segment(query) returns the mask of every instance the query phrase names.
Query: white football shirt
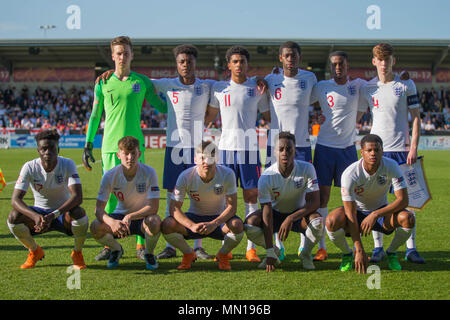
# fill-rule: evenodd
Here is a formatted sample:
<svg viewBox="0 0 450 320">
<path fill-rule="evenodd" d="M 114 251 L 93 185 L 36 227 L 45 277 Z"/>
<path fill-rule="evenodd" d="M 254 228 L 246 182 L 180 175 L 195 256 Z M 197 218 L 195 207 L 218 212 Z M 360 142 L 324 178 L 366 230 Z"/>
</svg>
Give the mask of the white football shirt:
<svg viewBox="0 0 450 320">
<path fill-rule="evenodd" d="M 254 151 L 258 151 L 258 144 L 256 130 L 256 123 L 258 112 L 265 112 L 269 110 L 267 94 L 261 95 L 257 89 L 257 82 L 253 79 L 248 79 L 245 83 L 239 84 L 231 80 L 216 82 L 213 86 L 209 105 L 216 108 L 220 108 L 222 124 L 222 131 L 218 149 L 223 150 L 244 151 L 242 150 Z"/>
<path fill-rule="evenodd" d="M 167 123 L 166 135 L 167 133 L 167 140 L 166 145 L 170 147 L 187 148 L 193 148 L 201 143 L 203 135 L 205 111 L 210 99 L 211 88 L 215 80 L 203 80 L 196 78 L 194 84 L 190 85 L 185 85 L 181 83 L 178 77 L 176 78 L 151 79 L 158 91 L 164 96 L 168 106 Z"/>
<path fill-rule="evenodd" d="M 296 147 L 310 147 L 310 142 L 308 128 L 310 97 L 313 87 L 317 83 L 317 79 L 314 73 L 304 70 L 299 69 L 296 77 L 286 77 L 283 73 L 277 74 L 270 74 L 265 77 L 269 87 L 271 123 L 270 128 L 272 132 L 268 141 L 269 145 L 274 145 L 271 140 L 275 139 L 276 134 L 281 131 L 288 131 L 295 135 L 296 141 Z"/>
<path fill-rule="evenodd" d="M 70 191 L 68 187 L 75 184 L 81 184 L 81 183 L 74 160 L 62 157 L 58 157 L 58 161 L 56 167 L 50 172 L 46 172 L 42 166 L 40 157 L 39 158 L 26 162 L 22 168 L 18 179 L 15 185 L 15 189 L 27 191 L 30 184 L 34 197 L 34 206 L 46 209 L 56 209 L 62 206 L 71 196 Z"/>
<path fill-rule="evenodd" d="M 341 179 L 341 195 L 343 201 L 356 201 L 357 210 L 364 211 L 373 211 L 383 206 L 388 204 L 387 195 L 392 183 L 394 191 L 406 188 L 406 183 L 397 162 L 389 158 L 383 157 L 377 172 L 371 176 L 367 173 L 363 166 L 363 159 L 353 163 L 343 172 Z"/>
<path fill-rule="evenodd" d="M 216 165 L 216 172 L 213 179 L 207 183 L 203 182 L 197 171 L 197 166 L 189 168 L 182 172 L 178 178 L 174 191 L 172 194 L 172 199 L 182 203 L 187 193 L 190 200 L 190 205 L 188 212 L 203 216 L 218 215 L 222 213 L 226 207 L 226 196 L 237 193 L 236 180 L 233 170 L 221 165 Z"/>
<path fill-rule="evenodd" d="M 356 125 L 357 111 L 366 111 L 368 106 L 367 102 L 360 93 L 360 89 L 367 81 L 358 78 L 354 80 L 350 81 L 343 85 L 337 84 L 334 79 L 321 81 L 314 86 L 311 96 L 311 103 L 318 101 L 320 105 L 325 121 L 320 127 L 317 139 L 317 143 L 324 146 L 343 149 L 353 145 L 356 139 Z"/>
<path fill-rule="evenodd" d="M 418 108 L 420 106 L 415 85 L 412 80 L 401 80 L 397 74 L 392 81 L 385 84 L 379 81 L 375 78 L 368 82 L 362 89 L 362 94 L 367 101 L 371 109 L 373 117 L 373 121 L 371 133 L 380 136 L 383 142 L 383 150 L 386 152 L 400 152 L 409 151 L 410 145 L 410 140 L 408 118 L 408 113 L 409 109 Z"/>
<path fill-rule="evenodd" d="M 319 191 L 318 181 L 316 176 L 316 172 L 312 164 L 304 161 L 294 160 L 295 164 L 293 170 L 288 178 L 284 178 L 279 171 L 277 161 L 267 169 L 266 169 L 259 179 L 258 184 L 259 201 L 261 204 L 270 202 L 274 210 L 285 214 L 289 214 L 305 206 L 305 195 L 310 192 Z"/>
<path fill-rule="evenodd" d="M 102 178 L 100 189 L 98 193 L 97 199 L 104 202 L 108 201 L 110 194 L 112 193 L 116 196 L 118 203 L 114 213 L 124 214 L 125 215 L 142 209 L 146 204 L 148 199 L 160 198 L 157 175 L 155 169 L 149 166 L 139 162 L 136 174 L 131 181 L 127 181 L 123 173 L 122 165 L 119 165 L 107 171 Z"/>
</svg>

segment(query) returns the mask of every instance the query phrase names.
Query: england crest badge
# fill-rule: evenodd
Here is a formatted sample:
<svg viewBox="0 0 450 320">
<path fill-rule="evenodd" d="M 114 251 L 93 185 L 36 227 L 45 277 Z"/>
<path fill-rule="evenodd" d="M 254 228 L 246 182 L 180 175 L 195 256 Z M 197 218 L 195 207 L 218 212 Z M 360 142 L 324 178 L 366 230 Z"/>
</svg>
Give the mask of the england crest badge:
<svg viewBox="0 0 450 320">
<path fill-rule="evenodd" d="M 140 84 L 138 83 L 134 83 L 132 86 L 132 91 L 135 93 L 139 93 L 140 91 Z"/>
<path fill-rule="evenodd" d="M 137 183 L 136 185 L 136 189 L 138 193 L 144 193 L 146 190 L 146 183 Z"/>
</svg>

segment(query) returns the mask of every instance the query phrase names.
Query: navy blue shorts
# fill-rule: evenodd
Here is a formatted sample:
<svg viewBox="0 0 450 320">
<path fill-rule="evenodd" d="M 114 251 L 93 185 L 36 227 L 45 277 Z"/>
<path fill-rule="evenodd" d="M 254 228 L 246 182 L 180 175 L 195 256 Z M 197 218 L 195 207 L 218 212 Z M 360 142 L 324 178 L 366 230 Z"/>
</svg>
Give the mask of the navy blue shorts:
<svg viewBox="0 0 450 320">
<path fill-rule="evenodd" d="M 358 160 L 355 144 L 344 149 L 329 147 L 318 144 L 316 144 L 313 164 L 317 174 L 319 185 L 324 186 L 332 186 L 332 181 L 334 181 L 334 186 L 341 187 L 341 178 L 342 174 L 347 167 Z"/>
<path fill-rule="evenodd" d="M 186 228 L 188 235 L 183 237 L 187 240 L 194 239 L 199 239 L 203 238 L 208 237 L 218 240 L 224 240 L 225 233 L 224 235 L 221 228 L 225 225 L 223 224 L 219 226 L 213 231 L 213 232 L 207 235 L 200 234 L 192 232 L 190 229 Z M 199 215 L 192 213 L 189 212 L 185 213 L 185 216 L 195 223 L 209 222 L 212 221 L 218 217 L 220 215 L 206 216 Z M 237 219 L 242 220 L 237 216 L 233 216 L 229 221 L 234 220 L 232 219 Z"/>
<path fill-rule="evenodd" d="M 142 225 L 144 219 L 140 219 L 138 220 L 132 220 L 130 224 L 130 234 L 133 235 L 138 235 L 142 237 L 143 238 L 145 238 L 145 234 L 141 231 Z M 108 214 L 108 216 L 116 220 L 121 220 L 126 216 L 122 214 L 117 214 L 111 213 L 113 214 Z M 114 238 L 120 238 L 118 237 L 114 235 Z"/>
<path fill-rule="evenodd" d="M 195 165 L 194 160 L 194 148 L 180 149 L 181 148 L 166 147 L 165 154 L 163 174 L 163 188 L 167 190 L 172 190 L 175 188 L 178 177 L 183 171 Z"/>
<path fill-rule="evenodd" d="M 287 214 L 281 213 L 275 210 L 272 210 L 273 216 L 273 233 L 277 232 L 279 231 L 282 224 L 285 220 L 290 214 Z M 303 233 L 306 231 L 301 228 L 301 222 L 303 218 L 293 222 L 292 226 L 291 231 L 299 233 Z M 297 211 L 296 209 L 294 212 Z"/>
<path fill-rule="evenodd" d="M 235 174 L 236 178 L 236 185 L 239 186 L 238 181 L 240 181 L 240 185 L 242 189 L 253 189 L 258 187 L 258 181 L 261 174 L 261 167 L 259 151 L 238 151 L 220 150 L 220 156 L 219 163 L 233 170 Z"/>
<path fill-rule="evenodd" d="M 395 229 L 388 231 L 383 228 L 384 221 L 384 217 L 379 217 L 381 218 L 378 218 L 372 229 L 373 231 L 377 231 L 387 235 L 390 235 Z M 358 226 L 361 226 L 362 221 L 373 211 L 361 211 L 357 210 L 357 216 Z M 346 235 L 348 237 L 352 236 L 348 232 Z M 384 207 L 383 205 L 381 208 Z"/>
<path fill-rule="evenodd" d="M 67 235 L 72 236 L 73 234 L 71 230 L 72 229 L 66 229 L 64 226 L 64 214 L 61 214 L 60 216 L 52 221 L 50 226 L 47 230 L 46 232 L 52 231 L 56 231 L 64 233 Z M 29 206 L 29 208 L 33 210 L 39 214 L 40 215 L 45 216 L 49 214 L 55 210 L 56 209 L 45 209 L 38 207 L 33 206 Z M 30 229 L 31 235 L 42 234 L 40 233 L 36 233 L 33 228 L 31 231 Z"/>
<path fill-rule="evenodd" d="M 308 147 L 296 147 L 296 151 L 295 158 L 293 159 L 308 162 L 312 163 L 312 150 L 310 146 Z M 274 148 L 268 145 L 267 146 L 267 153 L 266 157 L 265 168 L 267 168 L 271 165 L 276 162 L 276 160 L 274 152 Z M 273 152 L 273 157 L 272 155 Z"/>
</svg>

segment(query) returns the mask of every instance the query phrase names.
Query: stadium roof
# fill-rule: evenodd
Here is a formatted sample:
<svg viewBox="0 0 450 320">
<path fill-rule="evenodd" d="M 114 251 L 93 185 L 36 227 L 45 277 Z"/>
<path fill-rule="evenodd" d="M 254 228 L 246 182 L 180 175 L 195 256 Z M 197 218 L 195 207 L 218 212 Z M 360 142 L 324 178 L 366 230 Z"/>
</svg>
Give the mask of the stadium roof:
<svg viewBox="0 0 450 320">
<path fill-rule="evenodd" d="M 398 66 L 429 68 L 436 70 L 438 68 L 450 68 L 450 57 L 448 53 L 450 45 L 450 40 L 367 40 L 303 39 L 290 39 L 299 43 L 302 48 L 302 57 L 304 65 L 325 65 L 330 52 L 337 50 L 345 50 L 349 55 L 351 66 L 370 67 L 371 49 L 375 44 L 382 42 L 390 42 L 394 47 Z M 11 71 L 14 66 L 70 65 L 83 66 L 92 66 L 104 64 L 112 66 L 109 47 L 109 39 L 86 39 L 70 40 L 0 40 L 0 65 Z M 223 60 L 227 49 L 232 45 L 237 44 L 246 46 L 251 53 L 251 66 L 270 66 L 278 63 L 278 49 L 281 43 L 289 39 L 145 39 L 133 39 L 134 53 L 134 64 L 144 66 L 164 66 L 173 65 L 173 59 L 172 50 L 174 46 L 184 43 L 191 43 L 199 47 L 199 54 L 198 65 L 212 66 L 215 55 Z"/>
</svg>

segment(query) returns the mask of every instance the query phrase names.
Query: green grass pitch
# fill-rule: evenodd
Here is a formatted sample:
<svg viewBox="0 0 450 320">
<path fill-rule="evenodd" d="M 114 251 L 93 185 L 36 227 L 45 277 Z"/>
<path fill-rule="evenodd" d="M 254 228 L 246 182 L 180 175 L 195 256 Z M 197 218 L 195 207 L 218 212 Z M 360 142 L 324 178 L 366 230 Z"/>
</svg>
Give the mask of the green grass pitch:
<svg viewBox="0 0 450 320">
<path fill-rule="evenodd" d="M 291 232 L 286 242 L 287 258 L 275 272 L 268 274 L 263 270 L 256 269 L 258 263 L 250 263 L 245 260 L 246 239 L 233 251 L 232 270 L 228 272 L 219 271 L 215 262 L 198 260 L 188 272 L 175 270 L 181 261 L 180 252 L 176 258 L 160 261 L 158 271 L 146 271 L 143 262 L 135 257 L 135 235 L 120 241 L 126 252 L 117 269 L 107 270 L 105 261 L 97 262 L 93 259 L 102 247 L 88 234 L 83 252 L 88 269 L 80 271 L 80 289 L 70 289 L 67 284 L 72 274 L 66 271 L 71 264 L 70 253 L 73 247 L 73 239 L 57 232 L 52 232 L 36 237 L 36 241 L 45 251 L 46 257 L 31 270 L 22 270 L 18 267 L 25 261 L 27 252 L 10 233 L 6 224 L 7 215 L 11 209 L 10 200 L 14 184 L 9 184 L 0 194 L 0 257 L 0 299 L 160 299 L 164 300 L 189 299 L 260 299 L 267 300 L 325 299 L 450 299 L 450 257 L 448 229 L 450 225 L 449 207 L 450 151 L 420 151 L 425 157 L 425 169 L 433 199 L 423 210 L 417 213 L 417 231 L 416 242 L 419 251 L 428 263 L 424 265 L 416 265 L 403 261 L 405 246 L 398 252 L 403 268 L 400 272 L 390 271 L 385 261 L 380 264 L 381 272 L 380 289 L 368 289 L 367 282 L 373 274 L 361 275 L 354 272 L 341 273 L 338 269 L 341 257 L 339 251 L 327 238 L 326 243 L 329 254 L 329 260 L 315 263 L 317 270 L 308 272 L 303 270 L 297 256 L 299 235 Z M 37 152 L 33 149 L 0 150 L 0 166 L 7 182 L 15 182 L 23 163 L 37 157 Z M 98 161 L 90 173 L 80 166 L 79 171 L 83 186 L 84 201 L 82 205 L 88 213 L 91 222 L 94 218 L 95 201 L 101 177 L 101 165 Z M 164 150 L 147 150 L 146 162 L 157 170 L 161 187 Z M 77 165 L 81 164 L 81 149 L 62 149 L 60 155 L 73 159 Z M 220 241 L 207 238 L 202 241 L 205 248 L 210 254 L 215 254 L 221 245 Z M 338 189 L 333 188 L 329 208 L 333 209 L 341 204 Z M 162 189 L 159 214 L 163 219 L 167 193 Z M 374 241 L 369 237 L 363 239 L 366 251 L 371 252 Z M 240 189 L 238 215 L 242 218 L 245 212 Z M 156 254 L 164 248 L 165 242 L 162 236 L 156 249 Z M 30 189 L 25 198 L 26 203 L 32 204 L 32 194 Z M 393 235 L 384 237 L 385 248 L 390 244 Z M 95 150 L 96 159 L 100 159 L 100 150 Z M 259 254 L 264 258 L 264 252 L 260 247 Z"/>
</svg>

